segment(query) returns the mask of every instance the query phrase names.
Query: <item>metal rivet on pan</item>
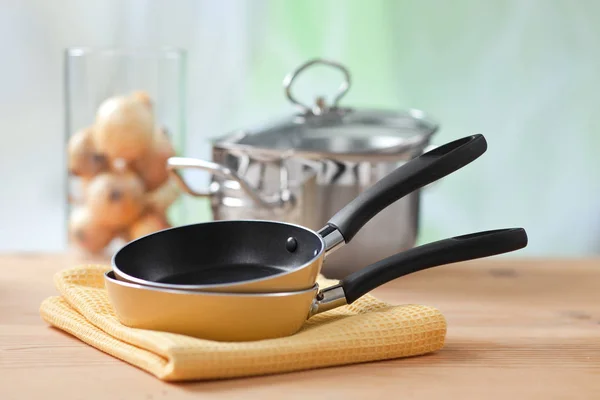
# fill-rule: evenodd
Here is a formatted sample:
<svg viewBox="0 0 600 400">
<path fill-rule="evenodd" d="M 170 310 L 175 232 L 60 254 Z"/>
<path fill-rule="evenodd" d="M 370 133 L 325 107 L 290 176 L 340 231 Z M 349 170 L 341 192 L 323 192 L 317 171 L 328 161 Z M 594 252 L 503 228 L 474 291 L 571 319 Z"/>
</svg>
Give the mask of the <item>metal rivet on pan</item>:
<svg viewBox="0 0 600 400">
<path fill-rule="evenodd" d="M 292 237 L 289 237 L 286 242 L 286 249 L 290 252 L 295 252 L 297 248 L 298 244 L 296 239 Z"/>
</svg>

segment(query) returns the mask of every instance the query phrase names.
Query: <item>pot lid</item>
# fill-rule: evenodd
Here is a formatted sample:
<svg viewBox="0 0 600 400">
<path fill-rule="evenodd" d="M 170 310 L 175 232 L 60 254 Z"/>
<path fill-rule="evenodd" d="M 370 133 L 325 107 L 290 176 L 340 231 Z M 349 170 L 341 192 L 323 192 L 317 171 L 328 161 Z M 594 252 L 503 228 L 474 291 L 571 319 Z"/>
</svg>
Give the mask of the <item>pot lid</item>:
<svg viewBox="0 0 600 400">
<path fill-rule="evenodd" d="M 438 130 L 438 124 L 419 110 L 411 109 L 404 111 L 397 111 L 378 109 L 358 109 L 338 106 L 339 101 L 350 87 L 350 76 L 346 68 L 339 64 L 329 60 L 315 59 L 304 64 L 284 79 L 284 86 L 288 99 L 298 107 L 301 112 L 280 120 L 241 131 L 216 141 L 215 146 L 274 157 L 282 157 L 297 155 L 308 158 L 364 159 L 374 157 L 378 159 L 390 157 L 397 158 L 415 150 L 421 150 L 428 145 L 430 137 Z M 314 107 L 308 107 L 295 99 L 290 91 L 294 80 L 302 70 L 318 63 L 329 65 L 340 69 L 346 78 L 340 87 L 332 105 L 328 106 L 322 97 L 317 98 Z"/>
</svg>

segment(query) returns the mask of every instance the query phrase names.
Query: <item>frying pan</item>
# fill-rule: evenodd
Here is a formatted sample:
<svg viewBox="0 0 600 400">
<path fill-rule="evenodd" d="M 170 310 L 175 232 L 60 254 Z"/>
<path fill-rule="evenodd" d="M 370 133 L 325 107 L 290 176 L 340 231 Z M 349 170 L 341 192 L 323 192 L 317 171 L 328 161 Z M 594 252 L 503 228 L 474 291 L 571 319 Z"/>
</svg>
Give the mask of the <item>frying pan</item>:
<svg viewBox="0 0 600 400">
<path fill-rule="evenodd" d="M 350 242 L 357 232 L 374 216 L 389 205 L 406 195 L 457 170 L 476 159 L 486 151 L 487 143 L 483 135 L 477 134 L 453 141 L 421 155 L 402 165 L 366 190 L 333 216 L 325 226 L 317 232 L 302 226 L 282 222 L 258 220 L 226 220 L 180 226 L 159 231 L 127 243 L 112 257 L 112 268 L 117 279 L 133 283 L 164 289 L 233 292 L 281 292 L 307 289 L 313 287 L 326 255 Z"/>
<path fill-rule="evenodd" d="M 317 283 L 309 289 L 292 292 L 268 293 L 234 293 L 190 291 L 155 288 L 117 280 L 111 270 L 104 275 L 109 299 L 120 322 L 128 327 L 177 333 L 216 341 L 246 341 L 268 339 L 292 335 L 300 330 L 305 321 L 315 315 L 353 302 L 375 288 L 399 277 L 429 268 L 451 263 L 485 257 L 521 249 L 527 245 L 528 239 L 523 228 L 510 228 L 476 233 L 443 240 L 416 247 L 389 257 L 351 274 L 337 284 L 320 290 Z"/>
</svg>

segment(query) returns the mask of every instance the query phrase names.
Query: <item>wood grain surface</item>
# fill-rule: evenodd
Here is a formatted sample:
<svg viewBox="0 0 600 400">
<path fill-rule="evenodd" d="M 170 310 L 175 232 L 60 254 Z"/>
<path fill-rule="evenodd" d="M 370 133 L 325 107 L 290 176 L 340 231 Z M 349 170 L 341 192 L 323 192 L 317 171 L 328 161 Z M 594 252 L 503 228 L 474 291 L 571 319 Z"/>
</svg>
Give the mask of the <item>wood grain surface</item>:
<svg viewBox="0 0 600 400">
<path fill-rule="evenodd" d="M 422 272 L 403 278 L 377 289 L 373 294 L 388 302 L 428 304 L 439 308 L 449 321 L 446 347 L 434 354 L 419 357 L 253 378 L 179 384 L 164 383 L 143 371 L 99 351 L 58 330 L 50 327 L 40 318 L 38 310 L 42 299 L 56 294 L 51 277 L 57 270 L 86 261 L 75 255 L 18 255 L 0 255 L 0 399 L 183 399 L 214 398 L 277 399 L 484 399 L 600 399 L 600 260 L 513 260 L 505 258 L 456 264 Z"/>
</svg>

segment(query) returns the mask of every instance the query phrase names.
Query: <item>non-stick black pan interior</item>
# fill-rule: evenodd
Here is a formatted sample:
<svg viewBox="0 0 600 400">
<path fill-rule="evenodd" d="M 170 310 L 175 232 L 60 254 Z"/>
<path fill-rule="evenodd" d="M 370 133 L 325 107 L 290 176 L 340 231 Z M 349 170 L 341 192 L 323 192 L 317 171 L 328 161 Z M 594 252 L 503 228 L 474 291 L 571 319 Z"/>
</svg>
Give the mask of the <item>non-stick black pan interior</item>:
<svg viewBox="0 0 600 400">
<path fill-rule="evenodd" d="M 156 282 L 187 285 L 222 284 L 262 278 L 294 269 L 313 260 L 322 250 L 323 243 L 317 234 L 307 229 L 282 223 L 263 221 L 219 221 L 217 222 L 182 226 L 158 232 L 131 242 L 118 251 L 114 258 L 115 265 L 123 273 L 135 278 Z M 288 243 L 288 238 L 293 238 L 295 246 Z"/>
</svg>

